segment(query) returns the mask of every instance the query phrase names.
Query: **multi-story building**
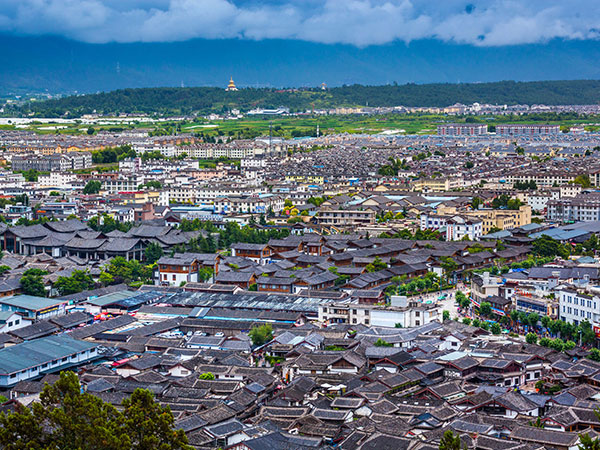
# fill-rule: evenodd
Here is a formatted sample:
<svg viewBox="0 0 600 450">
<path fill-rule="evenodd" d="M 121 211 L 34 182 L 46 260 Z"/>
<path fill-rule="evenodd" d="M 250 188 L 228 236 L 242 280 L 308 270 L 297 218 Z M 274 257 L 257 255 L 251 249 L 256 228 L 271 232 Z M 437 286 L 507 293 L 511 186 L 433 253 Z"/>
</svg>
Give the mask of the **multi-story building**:
<svg viewBox="0 0 600 450">
<path fill-rule="evenodd" d="M 450 191 L 454 189 L 459 189 L 464 187 L 464 179 L 461 177 L 451 177 L 447 178 L 435 178 L 419 179 L 415 181 L 412 185 L 413 191 L 428 192 L 443 192 Z"/>
<path fill-rule="evenodd" d="M 121 176 L 117 178 L 108 178 L 103 180 L 103 190 L 107 191 L 110 194 L 115 194 L 121 192 L 126 192 L 137 191 L 139 186 L 144 183 L 144 178 L 139 174 L 132 174 L 125 176 Z"/>
<path fill-rule="evenodd" d="M 28 154 L 14 155 L 11 160 L 11 166 L 13 171 L 20 171 L 35 170 L 45 172 L 64 172 L 68 170 L 74 170 L 83 169 L 91 166 L 92 162 L 92 157 L 90 152 L 70 152 L 69 153 L 48 155 L 49 156 L 42 156 L 35 154 Z"/>
<path fill-rule="evenodd" d="M 530 193 L 527 197 L 526 203 L 535 211 L 542 211 L 546 210 L 548 202 L 551 200 L 560 199 L 560 193 L 557 191 L 538 191 L 534 193 Z"/>
<path fill-rule="evenodd" d="M 559 318 L 567 322 L 578 325 L 582 322 L 587 321 L 592 325 L 597 333 L 600 331 L 600 299 L 596 294 L 581 291 L 568 287 L 562 287 L 557 292 L 559 304 Z"/>
<path fill-rule="evenodd" d="M 420 224 L 421 230 L 442 230 L 445 234 L 446 240 L 451 241 L 461 240 L 466 236 L 471 240 L 478 240 L 483 234 L 483 221 L 476 218 L 464 217 L 459 215 L 449 216 L 443 216 L 422 214 Z"/>
<path fill-rule="evenodd" d="M 480 274 L 474 274 L 471 281 L 471 300 L 474 305 L 478 307 L 484 301 L 489 297 L 499 297 L 501 286 L 503 285 L 502 280 L 498 277 L 492 276 L 487 272 Z"/>
<path fill-rule="evenodd" d="M 554 200 L 550 200 L 547 205 L 547 218 L 552 221 L 561 222 L 594 221 L 600 220 L 600 193 L 587 193 L 572 197 L 562 198 Z"/>
<path fill-rule="evenodd" d="M 371 210 L 364 211 L 356 210 L 320 210 L 317 216 L 317 220 L 319 224 L 337 227 L 352 227 L 356 226 L 373 225 L 375 222 L 375 212 Z"/>
<path fill-rule="evenodd" d="M 184 255 L 176 257 L 168 257 L 162 256 L 157 262 L 157 269 L 155 273 L 155 285 L 171 285 L 178 286 L 192 282 L 198 282 L 199 263 L 193 255 Z"/>
<path fill-rule="evenodd" d="M 446 124 L 437 126 L 437 134 L 447 136 L 469 136 L 482 135 L 487 134 L 488 129 L 486 124 L 468 124 Z"/>
<path fill-rule="evenodd" d="M 55 171 L 51 171 L 48 175 L 40 175 L 38 178 L 38 186 L 41 188 L 51 187 L 62 188 L 68 188 L 70 184 L 77 180 L 77 175 L 72 173 Z"/>
<path fill-rule="evenodd" d="M 519 136 L 532 135 L 545 135 L 560 134 L 560 125 L 542 124 L 500 124 L 496 126 L 496 134 L 501 135 Z"/>
<path fill-rule="evenodd" d="M 535 182 L 538 187 L 544 187 L 561 186 L 573 182 L 577 175 L 577 174 L 571 172 L 553 171 L 537 171 L 535 172 L 514 172 L 506 175 L 506 180 L 508 183 L 525 182 Z"/>
<path fill-rule="evenodd" d="M 440 308 L 436 305 L 427 305 L 420 302 L 409 302 L 405 296 L 392 296 L 390 305 L 386 305 L 359 303 L 355 300 L 328 303 L 319 307 L 319 321 L 326 323 L 360 324 L 370 326 L 395 327 L 409 328 L 424 325 L 434 321 L 439 321 L 441 317 Z"/>
<path fill-rule="evenodd" d="M 284 206 L 284 200 L 282 197 L 276 196 L 268 196 L 260 197 L 256 196 L 244 197 L 229 197 L 219 198 L 214 201 L 214 212 L 218 214 L 233 213 L 265 214 L 270 211 L 277 213 L 283 210 Z"/>
<path fill-rule="evenodd" d="M 483 234 L 488 234 L 492 228 L 497 228 L 502 230 L 506 230 L 521 227 L 531 223 L 531 214 L 532 208 L 528 205 L 522 205 L 518 210 L 496 209 L 480 209 L 469 211 L 464 211 L 458 212 L 456 207 L 452 206 L 444 206 L 440 205 L 437 209 L 438 214 L 452 217 L 457 214 L 465 218 L 478 219 L 482 222 L 481 228 Z"/>
</svg>

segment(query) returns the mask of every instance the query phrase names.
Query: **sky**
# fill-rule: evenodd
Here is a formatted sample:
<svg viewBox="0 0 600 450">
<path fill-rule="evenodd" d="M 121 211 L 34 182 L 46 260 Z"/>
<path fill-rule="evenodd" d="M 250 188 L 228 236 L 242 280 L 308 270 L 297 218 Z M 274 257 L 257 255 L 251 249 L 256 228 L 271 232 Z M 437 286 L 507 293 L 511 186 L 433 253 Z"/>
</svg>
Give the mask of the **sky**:
<svg viewBox="0 0 600 450">
<path fill-rule="evenodd" d="M 366 84 L 487 81 L 511 79 L 520 80 L 599 78 L 600 10 L 597 0 L 280 0 L 0 0 L 0 46 L 9 53 L 0 55 L 0 90 L 22 89 L 89 92 L 124 87 L 167 85 L 221 85 L 225 77 L 234 76 L 240 86 L 287 86 L 356 83 Z"/>
</svg>

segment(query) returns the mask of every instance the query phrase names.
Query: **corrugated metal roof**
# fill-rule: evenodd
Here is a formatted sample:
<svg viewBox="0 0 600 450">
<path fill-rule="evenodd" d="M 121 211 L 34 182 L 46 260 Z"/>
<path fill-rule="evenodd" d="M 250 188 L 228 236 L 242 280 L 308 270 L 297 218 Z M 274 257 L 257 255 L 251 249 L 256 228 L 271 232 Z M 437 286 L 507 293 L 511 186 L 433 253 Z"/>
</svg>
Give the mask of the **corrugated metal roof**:
<svg viewBox="0 0 600 450">
<path fill-rule="evenodd" d="M 97 345 L 89 342 L 77 340 L 65 335 L 54 335 L 0 349 L 0 373 L 5 374 L 10 374 L 66 357 L 76 353 L 91 349 L 97 347 Z"/>
</svg>

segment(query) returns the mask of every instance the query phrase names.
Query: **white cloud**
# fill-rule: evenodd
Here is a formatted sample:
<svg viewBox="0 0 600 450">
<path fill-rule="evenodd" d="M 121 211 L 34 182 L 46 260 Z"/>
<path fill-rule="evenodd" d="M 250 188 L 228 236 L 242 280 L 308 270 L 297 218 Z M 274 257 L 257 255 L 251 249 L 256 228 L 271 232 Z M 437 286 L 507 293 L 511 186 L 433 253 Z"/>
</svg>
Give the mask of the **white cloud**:
<svg viewBox="0 0 600 450">
<path fill-rule="evenodd" d="M 159 0 L 1 0 L 0 5 L 0 32 L 36 35 L 55 34 L 87 42 L 154 42 L 187 40 L 193 38 L 218 39 L 231 38 L 254 39 L 296 39 L 324 43 L 340 43 L 363 46 L 421 39 L 433 39 L 484 46 L 496 46 L 544 42 L 551 39 L 599 39 L 600 11 L 596 0 L 329 0 L 322 1 L 312 0 Z"/>
</svg>

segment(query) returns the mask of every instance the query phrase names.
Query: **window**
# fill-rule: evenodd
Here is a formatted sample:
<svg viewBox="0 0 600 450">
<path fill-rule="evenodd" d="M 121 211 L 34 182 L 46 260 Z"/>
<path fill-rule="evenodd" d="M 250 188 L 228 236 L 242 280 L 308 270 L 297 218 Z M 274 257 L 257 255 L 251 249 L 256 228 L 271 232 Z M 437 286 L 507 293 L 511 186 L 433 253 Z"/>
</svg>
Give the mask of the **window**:
<svg viewBox="0 0 600 450">
<path fill-rule="evenodd" d="M 369 320 L 367 317 L 364 321 L 364 322 L 367 326 L 369 324 Z"/>
<path fill-rule="evenodd" d="M 20 320 L 18 319 L 14 321 L 15 325 L 19 325 L 20 324 Z"/>
<path fill-rule="evenodd" d="M 13 322 L 11 321 L 12 322 L 8 322 L 8 326 L 11 327 L 13 326 Z"/>
</svg>

